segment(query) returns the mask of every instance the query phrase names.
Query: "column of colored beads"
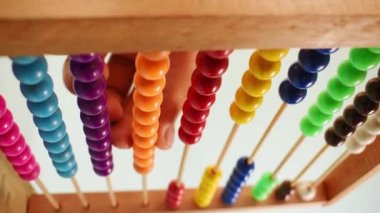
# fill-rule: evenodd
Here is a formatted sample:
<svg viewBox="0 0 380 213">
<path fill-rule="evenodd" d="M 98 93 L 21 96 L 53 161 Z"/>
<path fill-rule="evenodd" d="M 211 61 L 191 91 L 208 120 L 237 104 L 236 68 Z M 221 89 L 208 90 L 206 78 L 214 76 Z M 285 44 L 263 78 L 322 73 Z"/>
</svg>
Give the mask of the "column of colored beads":
<svg viewBox="0 0 380 213">
<path fill-rule="evenodd" d="M 18 125 L 14 121 L 11 111 L 7 108 L 5 99 L 0 94 L 0 149 L 4 154 L 19 176 L 22 179 L 26 181 L 35 181 L 38 186 L 39 186 L 54 209 L 59 209 L 59 204 L 55 199 L 47 190 L 42 181 L 38 179 L 40 172 L 40 167 L 33 154 L 30 148 L 26 143 L 24 136 L 20 132 Z"/>
<path fill-rule="evenodd" d="M 167 190 L 166 199 L 167 206 L 172 209 L 175 209 L 179 207 L 183 198 L 185 187 L 181 180 L 184 169 L 189 146 L 199 142 L 206 124 L 206 120 L 209 114 L 211 108 L 215 100 L 216 93 L 220 88 L 222 81 L 222 76 L 227 69 L 229 64 L 228 57 L 232 50 L 221 50 L 219 51 L 200 51 L 197 56 L 196 61 L 196 68 L 192 75 L 191 81 L 191 85 L 188 91 L 188 95 L 182 110 L 181 125 L 178 132 L 180 139 L 185 145 L 177 179 L 170 182 Z"/>
<path fill-rule="evenodd" d="M 117 204 L 115 195 L 113 191 L 109 177 L 113 170 L 112 145 L 111 146 L 109 116 L 107 106 L 105 90 L 106 86 L 106 82 L 103 75 L 104 61 L 96 54 L 85 54 L 81 55 L 70 55 L 70 70 L 73 76 L 74 80 L 73 79 L 74 90 L 77 96 L 77 101 L 80 111 L 80 117 L 83 124 L 83 129 L 91 158 L 92 165 L 95 172 L 98 176 L 106 177 L 107 185 L 109 189 L 109 193 L 111 204 L 114 208 Z"/>
<path fill-rule="evenodd" d="M 23 95 L 27 100 L 27 107 L 33 116 L 33 120 L 43 141 L 45 147 L 48 152 L 54 166 L 58 174 L 62 177 L 71 179 L 81 202 L 85 208 L 89 204 L 81 192 L 75 178 L 75 175 L 78 169 L 77 164 L 66 129 L 65 123 L 62 119 L 62 113 L 58 104 L 58 99 L 53 89 L 53 82 L 47 71 L 48 70 L 46 58 L 41 56 L 36 57 L 32 56 L 24 56 L 22 57 L 14 57 L 10 59 L 13 61 L 12 66 L 13 73 L 20 82 L 20 88 Z"/>
<path fill-rule="evenodd" d="M 132 129 L 134 168 L 138 173 L 142 175 L 143 181 L 143 204 L 147 205 L 149 201 L 147 190 L 147 180 L 146 175 L 154 168 L 155 144 L 157 140 L 157 133 L 159 126 L 160 105 L 161 105 L 163 98 L 163 92 L 166 80 L 165 76 L 169 69 L 170 65 L 170 61 L 169 56 L 170 52 L 166 51 L 161 52 L 138 53 L 136 57 L 136 72 L 134 78 L 135 89 L 133 93 L 133 114 Z"/>
<path fill-rule="evenodd" d="M 211 202 L 217 188 L 217 186 L 222 174 L 220 166 L 238 129 L 239 125 L 249 123 L 253 118 L 257 109 L 261 104 L 263 99 L 263 95 L 267 93 L 271 86 L 271 80 L 280 70 L 281 64 L 281 60 L 271 61 L 262 56 L 259 51 L 255 51 L 250 57 L 249 68 L 244 74 L 242 78 L 242 86 L 236 91 L 235 100 L 230 107 L 230 116 L 235 123 L 219 157 L 215 165 L 207 167 L 203 175 L 201 182 L 196 190 L 194 199 L 196 204 L 200 207 L 203 208 L 207 207 Z M 253 166 L 250 166 L 249 170 L 253 170 Z"/>
</svg>

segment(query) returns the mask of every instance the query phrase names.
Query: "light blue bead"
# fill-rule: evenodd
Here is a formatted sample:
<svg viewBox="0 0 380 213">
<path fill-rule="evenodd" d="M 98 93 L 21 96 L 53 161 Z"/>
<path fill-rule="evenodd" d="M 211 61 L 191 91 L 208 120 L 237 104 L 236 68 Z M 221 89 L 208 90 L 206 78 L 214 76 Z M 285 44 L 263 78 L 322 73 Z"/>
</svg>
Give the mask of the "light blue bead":
<svg viewBox="0 0 380 213">
<path fill-rule="evenodd" d="M 49 156 L 51 157 L 52 161 L 56 162 L 57 163 L 63 163 L 67 161 L 73 156 L 72 147 L 70 146 L 63 152 L 55 154 L 57 153 L 50 153 L 49 151 Z"/>
<path fill-rule="evenodd" d="M 55 129 L 61 124 L 62 120 L 62 113 L 60 109 L 58 108 L 55 113 L 47 117 L 41 117 L 33 116 L 33 120 L 36 126 L 40 129 L 44 131 L 51 131 Z"/>
<path fill-rule="evenodd" d="M 41 57 L 38 58 L 38 59 L 29 64 L 23 64 L 13 63 L 12 66 L 13 73 L 19 81 L 23 84 L 32 85 L 36 84 L 40 82 L 46 77 L 47 73 L 47 62 L 45 58 Z"/>
<path fill-rule="evenodd" d="M 41 57 L 31 56 L 19 56 L 17 57 L 10 57 L 10 58 L 13 62 L 14 63 L 20 64 L 24 65 L 29 64 L 33 62 L 39 58 Z"/>
<path fill-rule="evenodd" d="M 48 131 L 38 130 L 39 132 L 39 134 L 44 141 L 52 143 L 57 142 L 63 139 L 63 138 L 66 134 L 66 127 L 64 122 L 62 122 L 57 128 L 51 131 Z"/>
<path fill-rule="evenodd" d="M 49 98 L 53 93 L 53 82 L 50 76 L 48 74 L 42 81 L 37 84 L 33 85 L 31 85 L 21 84 L 20 86 L 22 94 L 26 97 L 28 101 L 35 102 L 41 102 Z"/>
<path fill-rule="evenodd" d="M 68 134 L 66 134 L 61 140 L 53 143 L 44 141 L 44 145 L 47 150 L 51 153 L 58 154 L 64 152 L 70 145 Z"/>
<path fill-rule="evenodd" d="M 54 162 L 53 160 L 53 164 L 56 169 L 62 172 L 65 172 L 70 170 L 74 168 L 76 165 L 77 164 L 75 159 L 74 154 L 70 159 L 64 162 L 60 163 Z"/>
<path fill-rule="evenodd" d="M 58 107 L 58 99 L 54 92 L 49 98 L 42 102 L 32 102 L 28 101 L 27 104 L 27 106 L 29 110 L 34 116 L 42 118 L 42 117 L 46 117 L 50 116 L 57 111 Z"/>
<path fill-rule="evenodd" d="M 71 170 L 63 172 L 59 170 L 57 170 L 57 172 L 61 177 L 65 178 L 69 178 L 73 177 L 76 173 L 78 169 L 78 167 L 76 163 L 75 165 Z"/>
</svg>

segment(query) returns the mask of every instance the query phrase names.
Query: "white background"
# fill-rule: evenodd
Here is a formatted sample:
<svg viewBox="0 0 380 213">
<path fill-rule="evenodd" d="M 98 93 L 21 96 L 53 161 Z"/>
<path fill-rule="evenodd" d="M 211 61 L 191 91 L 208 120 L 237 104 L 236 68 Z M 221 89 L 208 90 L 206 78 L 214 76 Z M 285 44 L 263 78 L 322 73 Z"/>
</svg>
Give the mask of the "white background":
<svg viewBox="0 0 380 213">
<path fill-rule="evenodd" d="M 248 60 L 252 50 L 236 51 L 231 55 L 229 69 L 223 77 L 223 83 L 209 117 L 203 137 L 199 143 L 191 147 L 185 171 L 184 180 L 187 187 L 196 187 L 206 166 L 214 163 L 233 124 L 229 116 L 229 105 L 233 101 L 235 90 L 239 87 L 241 77 L 248 66 Z M 326 86 L 329 77 L 335 75 L 339 62 L 346 59 L 348 55 L 348 49 L 340 49 L 337 53 L 333 54 L 328 68 L 319 74 L 317 83 L 308 90 L 308 94 L 304 101 L 300 104 L 288 107 L 257 156 L 256 161 L 256 168 L 248 182 L 249 185 L 254 184 L 263 171 L 272 171 L 299 135 L 299 119 L 305 115 L 310 105 L 315 102 L 317 96 Z M 19 89 L 19 84 L 11 73 L 11 61 L 7 58 L 0 58 L 0 93 L 6 98 L 8 105 L 39 162 L 42 169 L 40 177 L 44 182 L 50 191 L 64 193 L 73 191 L 70 181 L 59 177 L 53 167 L 26 106 L 26 102 Z M 59 97 L 60 105 L 79 167 L 77 177 L 84 192 L 107 190 L 104 179 L 95 175 L 92 169 L 86 145 L 75 97 L 64 88 L 61 73 L 64 56 L 48 56 L 49 72 L 54 80 L 55 91 Z M 297 58 L 298 49 L 293 49 L 284 60 L 281 72 L 275 78 L 272 83 L 272 88 L 265 96 L 263 104 L 257 111 L 256 116 L 252 123 L 242 126 L 239 131 L 222 165 L 223 177 L 219 184 L 224 186 L 237 160 L 240 156 L 249 154 L 278 108 L 282 102 L 278 95 L 278 87 L 280 83 L 287 75 L 287 69 Z M 377 174 L 333 206 L 327 207 L 289 207 L 281 209 L 264 209 L 259 212 L 304 212 L 307 208 L 308 212 L 377 212 L 380 207 L 379 199 L 380 187 L 380 174 Z M 169 181 L 176 177 L 183 146 L 177 136 L 173 148 L 167 151 L 157 151 L 155 168 L 149 176 L 149 189 L 166 188 Z M 131 150 L 113 150 L 115 168 L 111 177 L 116 191 L 135 190 L 141 190 L 141 177 L 133 171 Z M 285 166 L 280 174 L 280 179 L 293 178 L 324 143 L 323 134 L 313 138 L 308 138 L 298 151 Z M 339 148 L 331 148 L 315 165 L 305 176 L 303 180 L 312 180 L 320 174 L 344 150 L 344 146 Z M 367 79 L 374 77 L 377 72 L 377 68 L 368 72 Z M 357 88 L 356 92 L 361 91 L 364 87 L 364 83 Z M 352 102 L 352 98 L 346 101 L 346 105 Z M 335 117 L 341 114 L 341 109 Z"/>
</svg>

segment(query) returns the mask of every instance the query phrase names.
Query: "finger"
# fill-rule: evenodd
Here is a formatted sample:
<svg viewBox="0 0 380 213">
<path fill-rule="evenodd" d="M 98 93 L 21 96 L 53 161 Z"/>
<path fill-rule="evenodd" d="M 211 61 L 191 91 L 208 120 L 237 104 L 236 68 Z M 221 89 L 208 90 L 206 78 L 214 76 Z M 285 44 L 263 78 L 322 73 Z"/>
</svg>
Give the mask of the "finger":
<svg viewBox="0 0 380 213">
<path fill-rule="evenodd" d="M 124 112 L 122 102 L 123 104 L 123 96 L 114 89 L 112 88 L 107 88 L 106 92 L 107 94 L 107 107 L 109 112 L 110 120 L 111 123 L 114 123 L 122 119 Z"/>
<path fill-rule="evenodd" d="M 123 56 L 125 55 L 113 54 L 110 58 L 108 65 L 110 71 L 110 75 L 107 81 L 107 87 L 110 87 L 114 89 L 121 94 L 126 95 L 129 91 L 132 85 L 134 73 L 135 73 L 134 58 L 128 57 Z"/>
</svg>

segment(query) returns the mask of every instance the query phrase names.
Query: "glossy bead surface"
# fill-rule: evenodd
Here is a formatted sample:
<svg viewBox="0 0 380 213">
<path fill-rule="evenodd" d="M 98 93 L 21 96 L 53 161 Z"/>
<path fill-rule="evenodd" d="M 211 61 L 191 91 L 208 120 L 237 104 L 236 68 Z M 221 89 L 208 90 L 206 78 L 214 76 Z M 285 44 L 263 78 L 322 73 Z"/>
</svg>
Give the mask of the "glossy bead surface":
<svg viewBox="0 0 380 213">
<path fill-rule="evenodd" d="M 10 57 L 11 60 L 16 64 L 25 65 L 33 63 L 35 60 L 39 59 L 39 57 L 33 56 L 19 56 L 15 57 Z"/>
<path fill-rule="evenodd" d="M 363 82 L 366 77 L 367 73 L 357 69 L 347 60 L 346 60 L 339 65 L 337 75 L 340 82 L 345 85 L 349 87 L 353 87 Z"/>
<path fill-rule="evenodd" d="M 73 155 L 72 149 L 70 145 L 65 151 L 59 153 L 55 153 L 49 152 L 49 155 L 53 161 L 59 163 L 63 163 L 71 159 Z"/>
<path fill-rule="evenodd" d="M 294 193 L 294 189 L 291 183 L 291 181 L 284 181 L 278 188 L 275 193 L 275 196 L 277 200 L 282 201 L 286 201 L 290 199 L 290 198 Z"/>
<path fill-rule="evenodd" d="M 306 136 L 312 137 L 318 134 L 322 129 L 322 127 L 321 126 L 317 126 L 312 123 L 307 117 L 305 117 L 301 119 L 300 126 L 301 132 Z"/>
<path fill-rule="evenodd" d="M 307 49 L 301 49 L 298 55 L 298 59 L 300 64 L 306 71 L 314 73 L 321 71 L 326 68 L 326 67 L 329 63 L 330 59 L 330 55 L 322 54 L 315 50 Z"/>
<path fill-rule="evenodd" d="M 297 88 L 290 83 L 289 80 L 284 80 L 280 85 L 279 90 L 279 94 L 283 102 L 284 102 L 288 104 L 296 104 L 301 102 L 305 97 L 307 93 L 307 90 L 305 90 Z"/>
<path fill-rule="evenodd" d="M 16 141 L 15 143 L 9 146 L 1 146 L 1 149 L 6 156 L 14 157 L 19 155 L 25 150 L 27 145 L 26 144 L 24 137 L 21 134 L 20 136 Z"/>
<path fill-rule="evenodd" d="M 369 80 L 366 85 L 365 90 L 366 93 L 371 100 L 377 103 L 379 103 L 380 101 L 380 79 L 378 78 L 374 78 L 370 80 Z"/>
<path fill-rule="evenodd" d="M 70 65 L 70 69 L 71 73 L 75 79 L 81 82 L 86 83 L 92 82 L 103 77 L 103 74 L 104 64 L 100 58 L 98 57 L 97 57 L 89 63 L 85 63 L 81 62 L 71 61 Z"/>
<path fill-rule="evenodd" d="M 332 114 L 326 114 L 321 111 L 314 103 L 309 109 L 307 116 L 308 119 L 313 125 L 318 126 L 323 126 L 327 123 L 332 119 Z"/>
<path fill-rule="evenodd" d="M 153 61 L 157 61 L 164 60 L 170 55 L 170 51 L 152 51 L 148 52 L 140 52 L 141 54 L 142 55 L 149 60 Z"/>
<path fill-rule="evenodd" d="M 210 110 L 209 108 L 202 110 L 196 109 L 189 104 L 188 99 L 184 104 L 182 109 L 183 113 L 183 117 L 185 117 L 189 122 L 196 123 L 200 123 L 205 121 L 209 114 Z"/>
<path fill-rule="evenodd" d="M 142 95 L 137 92 L 134 92 L 133 95 L 133 100 L 135 107 L 143 111 L 149 112 L 154 111 L 158 108 L 159 108 L 163 100 L 163 96 L 161 92 L 157 95 L 152 97 L 147 97 Z"/>
<path fill-rule="evenodd" d="M 108 122 L 107 124 L 99 128 L 95 129 L 89 128 L 85 126 L 83 126 L 83 130 L 87 138 L 91 140 L 99 140 L 103 139 L 109 135 L 109 131 L 110 126 Z"/>
<path fill-rule="evenodd" d="M 132 128 L 134 132 L 138 135 L 142 137 L 151 137 L 157 132 L 159 127 L 159 123 L 158 121 L 150 125 L 144 125 L 137 123 L 139 122 L 133 121 L 132 122 Z"/>
<path fill-rule="evenodd" d="M 66 125 L 63 123 L 61 123 L 57 128 L 51 131 L 44 131 L 40 129 L 38 130 L 39 134 L 44 141 L 51 142 L 56 142 L 62 139 L 66 134 Z"/>
<path fill-rule="evenodd" d="M 266 200 L 276 186 L 278 182 L 278 180 L 269 172 L 267 172 L 262 175 L 257 183 L 253 186 L 252 185 L 251 194 L 252 198 L 257 201 L 262 201 Z"/>
<path fill-rule="evenodd" d="M 376 54 L 370 51 L 366 48 L 352 48 L 350 51 L 349 55 L 349 59 L 352 65 L 356 68 L 363 71 L 366 71 L 375 67 L 380 61 L 380 54 Z"/>
<path fill-rule="evenodd" d="M 374 116 L 370 116 L 366 122 L 364 123 L 363 128 L 369 133 L 373 135 L 379 135 L 380 133 L 380 121 Z"/>
<path fill-rule="evenodd" d="M 135 88 L 138 93 L 148 97 L 155 96 L 162 92 L 162 91 L 165 86 L 166 82 L 165 78 L 161 78 L 156 80 L 149 80 L 145 79 L 140 75 L 137 72 L 134 76 L 134 84 L 139 86 L 136 86 Z"/>
<path fill-rule="evenodd" d="M 250 72 L 251 71 L 246 71 L 243 76 L 242 78 L 242 82 L 241 83 L 242 87 L 247 94 L 253 97 L 259 97 L 264 95 L 270 89 L 271 85 L 271 81 L 269 80 L 260 80 L 254 77 Z"/>
<path fill-rule="evenodd" d="M 7 109 L 0 118 L 0 135 L 4 134 L 8 131 L 9 131 L 13 124 L 13 117 L 10 111 L 8 110 Z"/>
<path fill-rule="evenodd" d="M 254 111 L 261 105 L 263 101 L 263 97 L 262 96 L 258 97 L 253 97 L 247 94 L 241 86 L 236 92 L 235 95 L 235 102 L 238 106 L 238 107 L 244 111 L 250 112 Z"/>
<path fill-rule="evenodd" d="M 366 145 L 358 143 L 353 137 L 349 137 L 346 142 L 345 144 L 346 146 L 346 150 L 351 154 L 359 154 L 363 152 L 365 150 L 366 146 Z"/>
<path fill-rule="evenodd" d="M 229 62 L 228 58 L 217 59 L 209 56 L 204 52 L 199 52 L 196 58 L 196 62 L 197 68 L 204 76 L 211 78 L 217 78 L 219 77 L 226 72 L 227 68 L 228 68 Z"/>
<path fill-rule="evenodd" d="M 343 144 L 345 140 L 346 139 L 340 136 L 335 133 L 334 128 L 330 127 L 325 132 L 324 139 L 325 137 L 325 142 L 329 145 L 335 147 L 339 146 Z"/>
<path fill-rule="evenodd" d="M 6 111 L 6 103 L 4 98 L 0 95 L 0 117 L 2 117 Z"/>
<path fill-rule="evenodd" d="M 335 120 L 333 126 L 335 134 L 339 136 L 340 137 L 345 138 L 349 136 L 354 132 L 356 128 L 351 126 L 347 124 L 342 116 L 341 116 L 336 119 Z"/>
<path fill-rule="evenodd" d="M 99 140 L 93 140 L 86 138 L 86 141 L 89 148 L 91 150 L 99 152 L 108 150 L 110 148 L 111 144 L 111 138 L 108 136 L 104 138 Z"/>
<path fill-rule="evenodd" d="M 334 53 L 339 49 L 337 48 L 327 48 L 325 49 L 316 49 L 316 51 L 322 54 L 324 54 L 328 55 Z"/>
<path fill-rule="evenodd" d="M 64 152 L 70 145 L 69 138 L 67 134 L 59 141 L 57 142 L 50 142 L 44 141 L 44 145 L 46 149 L 48 149 L 50 153 L 58 154 Z"/>
<path fill-rule="evenodd" d="M 174 181 L 174 180 L 170 182 L 167 190 L 165 199 L 167 207 L 168 207 L 171 209 L 177 209 L 180 205 L 183 199 L 183 196 L 185 191 L 185 187 L 183 183 L 181 183 L 177 184 L 177 181 Z"/>
<path fill-rule="evenodd" d="M 230 116 L 235 123 L 240 124 L 244 124 L 248 123 L 253 119 L 255 115 L 255 111 L 249 112 L 244 111 L 240 109 L 236 103 L 237 102 L 233 102 L 230 107 Z"/>
<path fill-rule="evenodd" d="M 178 131 L 178 135 L 182 142 L 186 143 L 184 144 L 189 144 L 189 145 L 197 143 L 200 139 L 202 135 L 202 133 L 194 134 L 195 135 L 187 133 L 183 128 L 184 127 L 180 127 Z"/>
<path fill-rule="evenodd" d="M 44 131 L 51 131 L 57 128 L 62 122 L 62 113 L 60 109 L 58 108 L 53 114 L 47 117 L 41 117 L 33 116 L 33 120 L 36 126 L 40 129 Z"/>
<path fill-rule="evenodd" d="M 39 57 L 30 63 L 25 64 L 13 63 L 12 66 L 13 73 L 18 80 L 24 84 L 29 85 L 33 85 L 37 84 L 42 81 L 46 77 L 47 69 L 47 63 L 45 58 L 43 58 Z"/>
<path fill-rule="evenodd" d="M 104 111 L 107 102 L 106 101 L 105 95 L 102 95 L 97 98 L 93 100 L 89 100 L 81 99 L 82 98 L 77 99 L 77 103 L 80 110 L 82 112 L 88 115 L 96 115 Z"/>
<path fill-rule="evenodd" d="M 380 54 L 380 47 L 374 47 L 372 48 L 368 48 L 368 50 L 376 54 Z"/>
<path fill-rule="evenodd" d="M 41 117 L 46 117 L 50 116 L 57 111 L 58 107 L 58 100 L 57 96 L 53 93 L 49 98 L 42 102 L 33 102 L 27 101 L 27 106 L 29 110 L 34 116 Z"/>
<path fill-rule="evenodd" d="M 340 83 L 339 79 L 336 77 L 329 79 L 327 86 L 327 92 L 331 98 L 332 98 L 338 101 L 343 101 L 347 99 L 352 96 L 355 90 L 355 87 L 351 87 L 344 85 L 341 81 Z"/>
<path fill-rule="evenodd" d="M 73 61 L 83 63 L 89 63 L 94 60 L 94 59 L 98 57 L 95 53 L 89 53 L 87 54 L 80 54 L 70 55 L 70 59 Z"/>
<path fill-rule="evenodd" d="M 374 102 L 370 99 L 366 93 L 362 92 L 361 92 L 357 94 L 354 99 L 353 104 L 355 107 L 355 108 L 360 114 L 368 116 L 368 115 L 372 114 L 378 109 L 379 105 L 379 103 Z"/>
<path fill-rule="evenodd" d="M 84 125 L 89 128 L 98 128 L 104 125 L 109 122 L 109 115 L 107 110 L 102 110 L 104 111 L 96 115 L 88 115 L 84 113 L 81 112 L 80 114 L 80 118 L 83 124 Z"/>
<path fill-rule="evenodd" d="M 205 76 L 198 70 L 200 69 L 196 69 L 193 73 L 192 75 L 191 82 L 191 87 L 196 90 L 196 91 L 202 95 L 211 95 L 215 93 L 219 90 L 220 87 L 222 82 L 222 78 L 221 77 L 211 78 Z"/>
<path fill-rule="evenodd" d="M 198 207 L 203 208 L 208 207 L 211 202 L 217 189 L 218 183 L 222 175 L 222 174 L 221 170 L 214 171 L 214 167 L 212 166 L 208 166 L 210 167 L 207 167 L 203 174 L 202 179 L 200 184 L 197 188 L 194 195 L 194 199 L 195 203 Z"/>
<path fill-rule="evenodd" d="M 102 94 L 103 96 L 106 87 L 106 83 L 104 79 L 105 78 L 100 78 L 95 81 L 87 83 L 81 82 L 76 80 L 75 79 L 73 84 L 74 86 L 74 90 L 77 95 L 82 99 L 89 100 L 93 100 L 99 98 Z"/>
<path fill-rule="evenodd" d="M 52 80 L 49 75 L 44 78 L 44 79 L 37 84 L 32 85 L 20 84 L 20 88 L 23 95 L 28 101 L 35 102 L 41 102 L 47 99 L 52 95 L 53 91 L 53 84 Z"/>
<path fill-rule="evenodd" d="M 145 112 L 141 110 L 134 106 L 132 109 L 132 114 L 134 119 L 141 124 L 145 125 L 149 125 L 155 123 L 159 118 L 161 112 L 160 108 L 158 108 L 155 110 L 149 112 Z"/>
<path fill-rule="evenodd" d="M 10 146 L 16 143 L 20 136 L 20 131 L 18 125 L 12 125 L 10 129 L 6 132 L 4 134 L 0 135 L 0 146 Z"/>
<path fill-rule="evenodd" d="M 141 75 L 144 79 L 151 80 L 157 80 L 165 77 L 165 75 L 168 71 L 169 70 L 170 62 L 169 57 L 165 57 L 163 60 L 153 61 L 148 59 L 140 54 L 137 54 L 135 61 L 136 69 L 136 70 L 140 76 Z"/>
<path fill-rule="evenodd" d="M 202 133 L 204 128 L 205 128 L 206 122 L 207 121 L 204 121 L 200 123 L 193 123 L 189 121 L 184 117 L 182 117 L 181 120 L 181 129 L 183 129 L 183 131 L 191 135 L 198 135 Z"/>
<path fill-rule="evenodd" d="M 191 87 L 190 87 L 187 94 L 188 99 L 188 103 L 194 108 L 200 110 L 206 110 L 210 108 L 213 104 L 214 103 L 216 98 L 214 94 L 208 96 L 202 95 L 198 93 Z"/>
<path fill-rule="evenodd" d="M 249 62 L 249 70 L 254 77 L 259 80 L 270 80 L 275 76 L 277 75 L 281 68 L 281 61 L 269 61 L 264 59 L 258 52 L 254 52 L 251 56 Z"/>
<path fill-rule="evenodd" d="M 287 55 L 289 51 L 289 49 L 259 49 L 258 48 L 257 53 L 266 60 L 269 61 L 279 61 Z"/>
<path fill-rule="evenodd" d="M 340 101 L 338 101 L 330 97 L 328 93 L 325 91 L 321 93 L 320 94 L 317 99 L 317 106 L 320 111 L 326 114 L 333 114 L 335 113 L 341 108 L 343 103 Z"/>
<path fill-rule="evenodd" d="M 290 83 L 294 86 L 299 89 L 306 89 L 311 87 L 312 86 L 313 86 L 317 79 L 318 75 L 317 73 L 313 73 L 305 71 L 300 65 L 299 63 L 294 63 L 289 67 L 288 74 L 288 78 Z"/>
<path fill-rule="evenodd" d="M 213 51 L 206 51 L 205 53 L 209 56 L 216 59 L 223 59 L 228 57 L 233 51 L 234 50 L 215 50 Z"/>
<path fill-rule="evenodd" d="M 146 137 L 142 137 L 138 135 L 134 132 L 132 132 L 132 138 L 135 143 L 133 144 L 136 146 L 143 149 L 147 149 L 153 147 L 157 141 L 158 135 L 156 134 L 153 136 L 148 138 Z"/>
<path fill-rule="evenodd" d="M 353 127 L 357 127 L 360 126 L 366 121 L 367 117 L 359 113 L 353 105 L 350 105 L 344 109 L 343 116 L 345 123 Z"/>
</svg>

